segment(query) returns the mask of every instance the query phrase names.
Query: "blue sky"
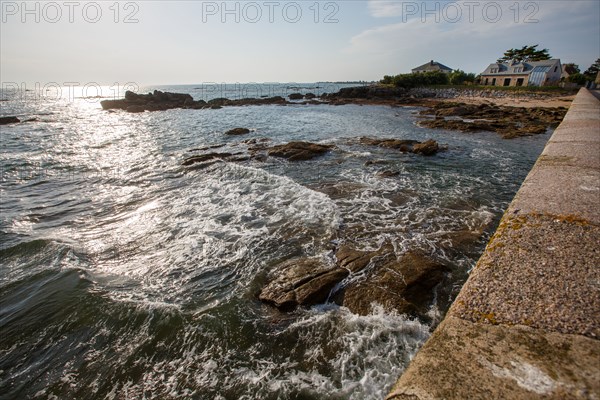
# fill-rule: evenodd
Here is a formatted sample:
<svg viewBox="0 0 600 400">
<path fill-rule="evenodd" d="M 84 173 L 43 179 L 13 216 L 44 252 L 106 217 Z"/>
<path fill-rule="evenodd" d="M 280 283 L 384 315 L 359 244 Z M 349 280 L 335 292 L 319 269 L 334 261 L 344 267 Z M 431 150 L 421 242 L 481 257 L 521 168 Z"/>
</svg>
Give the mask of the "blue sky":
<svg viewBox="0 0 600 400">
<path fill-rule="evenodd" d="M 0 81 L 5 82 L 59 82 L 95 83 L 110 85 L 114 83 L 135 82 L 141 85 L 177 84 L 213 82 L 299 82 L 361 80 L 376 80 L 387 74 L 399 74 L 434 58 L 450 67 L 478 73 L 495 60 L 508 48 L 536 44 L 564 62 L 575 62 L 585 69 L 600 56 L 600 0 L 538 1 L 385 1 L 381 0 L 325 1 L 241 1 L 237 2 L 173 1 L 76 2 L 71 7 L 62 2 L 28 2 L 1 0 L 0 7 L 2 23 L 0 30 Z"/>
</svg>

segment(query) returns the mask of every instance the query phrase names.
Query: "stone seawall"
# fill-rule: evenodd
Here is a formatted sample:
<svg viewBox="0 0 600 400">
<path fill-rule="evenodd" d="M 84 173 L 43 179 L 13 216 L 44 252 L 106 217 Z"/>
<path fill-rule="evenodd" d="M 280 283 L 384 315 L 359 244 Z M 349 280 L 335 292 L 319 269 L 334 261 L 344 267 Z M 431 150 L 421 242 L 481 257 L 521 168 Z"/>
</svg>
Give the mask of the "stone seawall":
<svg viewBox="0 0 600 400">
<path fill-rule="evenodd" d="M 581 89 L 562 123 L 556 130 L 503 217 L 497 230 L 444 320 L 417 354 L 388 397 L 395 400 L 464 399 L 600 399 L 600 102 L 588 89 Z"/>
</svg>

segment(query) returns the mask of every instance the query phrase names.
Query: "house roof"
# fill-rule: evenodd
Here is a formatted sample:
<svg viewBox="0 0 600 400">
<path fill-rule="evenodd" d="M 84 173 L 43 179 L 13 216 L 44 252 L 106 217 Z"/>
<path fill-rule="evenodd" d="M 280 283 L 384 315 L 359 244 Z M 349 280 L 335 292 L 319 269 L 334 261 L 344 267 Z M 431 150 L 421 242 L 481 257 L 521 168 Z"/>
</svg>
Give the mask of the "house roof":
<svg viewBox="0 0 600 400">
<path fill-rule="evenodd" d="M 413 67 L 413 71 L 439 71 L 441 70 L 452 71 L 452 68 L 450 68 L 440 63 L 433 60 L 431 60 L 431 61 L 418 67 L 414 68 Z"/>
<path fill-rule="evenodd" d="M 522 62 L 513 64 L 505 63 L 494 63 L 489 65 L 486 69 L 481 75 L 490 75 L 494 76 L 511 75 L 528 75 L 536 68 L 543 67 L 547 67 L 549 68 L 561 63 L 559 59 L 550 59 L 552 60 Z M 522 68 L 522 72 L 516 72 L 517 68 Z M 493 68 L 498 70 L 498 72 L 491 72 Z"/>
</svg>

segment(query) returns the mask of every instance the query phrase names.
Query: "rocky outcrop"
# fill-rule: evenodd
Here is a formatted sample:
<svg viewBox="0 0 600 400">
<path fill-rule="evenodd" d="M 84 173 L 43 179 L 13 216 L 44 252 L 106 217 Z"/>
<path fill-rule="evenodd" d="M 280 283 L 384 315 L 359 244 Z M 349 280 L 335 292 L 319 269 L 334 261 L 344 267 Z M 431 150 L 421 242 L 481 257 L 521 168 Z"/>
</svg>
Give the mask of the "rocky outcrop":
<svg viewBox="0 0 600 400">
<path fill-rule="evenodd" d="M 347 99 L 357 99 L 392 98 L 407 97 L 408 92 L 407 89 L 396 87 L 392 87 L 376 85 L 370 85 L 368 86 L 361 86 L 345 88 L 340 89 L 337 93 L 323 94 L 322 97 L 329 99 L 334 99 L 338 98 Z"/>
<path fill-rule="evenodd" d="M 421 154 L 426 156 L 430 156 L 435 154 L 439 152 L 440 148 L 440 147 L 436 141 L 430 139 L 422 143 L 418 143 L 413 146 L 412 152 L 416 154 Z"/>
<path fill-rule="evenodd" d="M 347 286 L 337 299 L 341 304 L 347 307 L 354 313 L 365 315 L 371 311 L 372 303 L 377 303 L 381 305 L 387 310 L 424 317 L 432 304 L 435 296 L 434 288 L 443 281 L 449 269 L 444 265 L 419 252 L 407 253 L 398 261 L 395 254 L 384 247 L 376 253 L 366 254 L 357 257 L 349 266 L 365 268 L 364 264 L 365 260 L 372 264 L 372 270 L 366 279 Z"/>
<path fill-rule="evenodd" d="M 323 155 L 330 151 L 333 146 L 329 145 L 318 144 L 307 142 L 297 141 L 299 142 L 290 142 L 286 144 L 274 146 L 268 149 L 268 155 L 270 156 L 284 158 L 290 161 L 300 161 L 309 160 Z"/>
<path fill-rule="evenodd" d="M 121 109 L 130 112 L 135 113 L 147 111 L 151 111 L 166 110 L 176 108 L 202 108 L 207 104 L 203 101 L 194 101 L 191 95 L 187 94 L 164 92 L 156 90 L 154 92 L 146 94 L 137 94 L 130 91 L 126 91 L 124 99 L 108 100 L 101 101 L 102 108 L 106 110 L 113 109 Z"/>
<path fill-rule="evenodd" d="M 429 117 L 420 121 L 420 125 L 429 128 L 456 130 L 464 132 L 479 132 L 486 131 L 495 132 L 507 139 L 523 136 L 546 133 L 548 128 L 557 127 L 564 117 L 567 109 L 530 108 L 497 106 L 489 104 L 474 105 L 452 102 L 444 102 L 436 105 L 430 109 L 422 111 L 421 115 Z"/>
<path fill-rule="evenodd" d="M 291 100 L 300 100 L 304 98 L 304 97 L 305 96 L 300 93 L 293 93 L 288 96 L 288 98 Z"/>
<path fill-rule="evenodd" d="M 383 306 L 386 310 L 406 313 L 424 318 L 435 298 L 434 288 L 442 282 L 447 275 L 448 267 L 419 252 L 411 252 L 404 255 L 398 261 L 393 246 L 388 242 L 375 251 L 360 251 L 346 245 L 340 247 L 336 253 L 336 261 L 334 266 L 327 265 L 321 259 L 305 258 L 293 259 L 280 264 L 270 273 L 268 282 L 261 291 L 258 297 L 262 301 L 273 305 L 282 311 L 290 311 L 299 306 L 309 306 L 323 303 L 328 299 L 349 308 L 354 313 L 365 315 L 371 312 L 372 303 L 377 303 Z M 333 291 L 347 277 L 358 276 L 363 274 L 364 278 L 350 283 Z"/>
<path fill-rule="evenodd" d="M 250 130 L 246 128 L 234 128 L 224 133 L 227 135 L 235 135 L 233 136 L 240 135 L 244 135 L 250 133 Z"/>
<path fill-rule="evenodd" d="M 362 144 L 398 150 L 404 153 L 411 153 L 425 155 L 427 156 L 434 155 L 442 149 L 437 142 L 431 139 L 421 143 L 415 140 L 391 139 L 383 139 L 363 137 L 358 140 Z"/>
<path fill-rule="evenodd" d="M 283 311 L 290 311 L 299 306 L 309 306 L 319 304 L 326 301 L 332 289 L 350 273 L 346 269 L 328 267 L 321 260 L 308 258 L 301 258 L 287 261 L 276 267 L 270 274 L 272 279 L 261 291 L 259 295 L 259 300 L 273 305 Z"/>
<path fill-rule="evenodd" d="M 258 99 L 254 98 L 249 98 L 233 100 L 225 98 L 216 98 L 206 102 L 202 100 L 196 101 L 188 94 L 164 92 L 156 90 L 154 92 L 146 94 L 137 94 L 130 91 L 126 91 L 124 99 L 106 100 L 101 101 L 102 108 L 106 110 L 119 109 L 134 113 L 149 111 L 159 111 L 177 108 L 194 109 L 219 109 L 225 106 L 238 106 L 257 105 L 280 104 L 287 104 L 287 101 L 282 97 L 278 96 Z"/>
<path fill-rule="evenodd" d="M 12 116 L 8 116 L 6 117 L 0 117 L 0 125 L 5 125 L 9 124 L 18 123 L 21 121 L 16 117 Z"/>
</svg>

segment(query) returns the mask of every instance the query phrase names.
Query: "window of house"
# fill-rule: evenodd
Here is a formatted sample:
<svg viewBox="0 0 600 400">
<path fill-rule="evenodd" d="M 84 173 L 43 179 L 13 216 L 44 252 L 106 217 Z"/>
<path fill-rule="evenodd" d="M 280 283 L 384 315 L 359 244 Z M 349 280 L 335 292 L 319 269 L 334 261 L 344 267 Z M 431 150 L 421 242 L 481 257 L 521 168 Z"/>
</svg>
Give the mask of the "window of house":
<svg viewBox="0 0 600 400">
<path fill-rule="evenodd" d="M 554 72 L 557 72 L 558 67 L 557 66 L 554 68 Z"/>
</svg>

